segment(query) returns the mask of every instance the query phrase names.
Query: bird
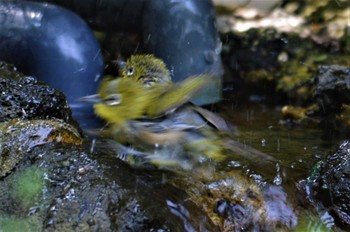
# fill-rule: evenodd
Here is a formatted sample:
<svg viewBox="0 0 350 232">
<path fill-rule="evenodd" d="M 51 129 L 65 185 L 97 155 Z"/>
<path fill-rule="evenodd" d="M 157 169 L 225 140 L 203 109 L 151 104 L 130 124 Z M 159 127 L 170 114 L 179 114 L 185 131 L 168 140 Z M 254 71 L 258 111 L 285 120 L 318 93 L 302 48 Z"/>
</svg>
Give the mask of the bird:
<svg viewBox="0 0 350 232">
<path fill-rule="evenodd" d="M 201 163 L 205 158 L 219 162 L 227 159 L 227 151 L 233 151 L 249 158 L 251 153 L 271 160 L 269 156 L 253 148 L 246 149 L 246 146 L 230 139 L 227 135 L 234 132 L 234 126 L 216 114 L 204 108 L 189 103 L 197 92 L 213 83 L 214 75 L 209 73 L 191 76 L 180 82 L 176 83 L 171 81 L 170 73 L 163 61 L 151 54 L 142 54 L 140 55 L 133 55 L 125 62 L 120 62 L 121 72 L 121 77 L 106 76 L 102 81 L 98 89 L 97 94 L 84 97 L 80 100 L 93 102 L 96 115 L 105 120 L 108 126 L 99 133 L 103 137 L 111 138 L 117 142 L 116 147 L 123 152 L 139 157 L 159 167 L 180 166 L 184 168 L 192 168 L 194 163 Z"/>
<path fill-rule="evenodd" d="M 142 83 L 133 78 L 127 78 L 123 77 L 119 78 L 108 78 L 101 83 L 97 95 L 90 96 L 90 98 L 95 100 L 94 108 L 97 115 L 111 123 L 116 123 L 120 125 L 130 120 L 144 118 L 156 118 L 168 114 L 173 111 L 178 107 L 190 101 L 191 98 L 201 89 L 211 82 L 212 76 L 210 75 L 199 75 L 190 77 L 183 81 L 178 83 L 158 84 L 153 84 L 150 86 L 142 84 L 149 81 L 143 80 Z"/>
<path fill-rule="evenodd" d="M 132 79 L 140 83 L 146 87 L 154 85 L 167 85 L 172 83 L 170 72 L 165 63 L 161 59 L 157 58 L 152 54 L 143 54 L 139 55 L 132 55 L 126 62 L 120 61 L 117 62 L 118 66 L 121 70 L 122 76 L 124 78 Z"/>
</svg>

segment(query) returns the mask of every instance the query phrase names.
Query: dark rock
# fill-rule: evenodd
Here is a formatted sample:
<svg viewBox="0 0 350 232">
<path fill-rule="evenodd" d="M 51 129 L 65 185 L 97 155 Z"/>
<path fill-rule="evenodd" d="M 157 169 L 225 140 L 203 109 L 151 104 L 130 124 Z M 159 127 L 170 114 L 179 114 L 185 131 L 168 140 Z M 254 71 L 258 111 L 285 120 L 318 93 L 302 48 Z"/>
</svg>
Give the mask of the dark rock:
<svg viewBox="0 0 350 232">
<path fill-rule="evenodd" d="M 45 221 L 46 227 L 49 231 L 54 230 L 131 231 L 146 231 L 169 228 L 175 231 L 180 231 L 189 226 L 195 230 L 199 230 L 199 224 L 210 231 L 216 231 L 215 226 L 211 224 L 210 219 L 195 206 L 187 207 L 186 196 L 182 191 L 162 182 L 163 174 L 159 172 L 137 171 L 114 156 L 116 152 L 108 148 L 104 142 L 96 142 L 93 154 L 85 151 L 91 147 L 54 148 L 54 154 L 38 158 L 38 165 L 52 171 L 48 175 L 50 182 L 48 186 L 48 192 L 55 196 L 50 205 Z M 174 213 L 173 205 L 182 205 L 188 212 L 187 218 Z M 33 155 L 37 156 L 42 153 L 39 149 Z"/>
<path fill-rule="evenodd" d="M 0 123 L 0 178 L 8 173 L 34 148 L 47 143 L 58 142 L 78 145 L 82 144 L 82 139 L 78 131 L 70 125 L 56 119 L 48 120 L 28 120 L 14 119 L 6 122 Z"/>
<path fill-rule="evenodd" d="M 0 120 L 1 122 L 16 118 L 29 119 L 37 118 L 46 119 L 53 118 L 62 119 L 63 121 L 76 126 L 78 125 L 72 117 L 70 108 L 63 93 L 32 77 L 24 75 L 18 72 L 14 66 L 1 62 L 0 63 Z"/>
<path fill-rule="evenodd" d="M 336 223 L 348 231 L 350 228 L 350 141 L 344 141 L 339 147 L 336 153 L 328 156 L 325 161 L 317 164 L 311 176 L 309 177 L 308 186 L 310 190 L 310 198 L 316 205 L 320 206 L 320 203 L 335 219 Z"/>
<path fill-rule="evenodd" d="M 196 232 L 201 228 L 207 231 L 218 231 L 217 227 L 213 225 L 207 215 L 197 206 L 189 201 L 187 196 L 183 191 L 162 181 L 166 173 L 158 171 L 136 170 L 114 156 L 117 151 L 102 142 L 96 142 L 93 149 L 87 141 L 84 146 L 80 146 L 53 141 L 33 148 L 17 165 L 15 170 L 0 180 L 0 192 L 3 193 L 0 198 L 0 215 L 8 215 L 25 220 L 29 218 L 37 218 L 36 225 L 40 225 L 46 231 L 153 231 L 161 230 L 166 231 L 183 231 L 189 228 Z M 32 205 L 23 205 L 8 191 L 9 187 L 16 185 L 16 175 L 29 167 L 36 167 L 44 172 L 45 184 L 40 194 L 36 199 L 36 203 Z M 91 154 L 90 149 L 94 150 Z"/>
<path fill-rule="evenodd" d="M 263 196 L 260 196 L 251 189 L 247 191 L 247 194 L 243 200 L 234 202 L 234 201 L 226 199 L 222 199 L 217 202 L 216 211 L 224 220 L 224 231 L 272 231 L 295 228 L 297 224 L 297 217 L 287 200 L 287 196 L 281 187 L 267 185 L 263 192 L 262 191 Z"/>
<path fill-rule="evenodd" d="M 338 114 L 341 110 L 342 104 L 350 104 L 350 68 L 342 66 L 334 65 L 327 66 L 323 65 L 318 68 L 315 79 L 316 85 L 314 93 L 314 98 L 321 108 L 320 113 L 327 114 Z"/>
<path fill-rule="evenodd" d="M 350 108 L 350 68 L 348 67 L 336 65 L 323 65 L 318 67 L 317 71 L 304 87 L 311 93 L 312 97 L 311 97 L 307 107 L 290 106 L 290 105 L 282 107 L 282 112 L 284 119 L 283 123 L 288 126 L 289 125 L 299 124 L 311 126 L 319 125 L 327 132 L 331 134 L 335 132 L 347 134 L 350 124 L 349 112 Z"/>
<path fill-rule="evenodd" d="M 237 33 L 229 33 L 222 35 L 222 39 L 225 43 L 222 55 L 225 63 L 228 64 L 229 68 L 238 72 L 262 69 L 273 70 L 279 66 L 278 56 L 285 46 L 283 39 L 285 36 L 272 28 L 264 29 L 252 29 L 244 33 L 239 34 Z"/>
</svg>

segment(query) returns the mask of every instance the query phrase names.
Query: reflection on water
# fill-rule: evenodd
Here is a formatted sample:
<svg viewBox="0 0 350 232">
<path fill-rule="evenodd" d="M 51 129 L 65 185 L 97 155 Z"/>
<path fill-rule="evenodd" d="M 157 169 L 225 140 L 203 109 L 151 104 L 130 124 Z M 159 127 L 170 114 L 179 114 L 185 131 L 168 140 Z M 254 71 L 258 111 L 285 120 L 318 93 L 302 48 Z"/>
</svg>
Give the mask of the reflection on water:
<svg viewBox="0 0 350 232">
<path fill-rule="evenodd" d="M 281 116 L 279 107 L 272 108 L 262 105 L 249 104 L 249 106 L 237 108 L 232 108 L 230 103 L 224 103 L 219 106 L 225 118 L 228 119 L 238 127 L 239 134 L 234 138 L 242 143 L 255 148 L 277 159 L 280 163 L 280 168 L 283 178 L 294 179 L 299 179 L 309 174 L 310 166 L 314 165 L 316 159 L 321 157 L 324 153 L 329 151 L 341 138 L 326 138 L 323 131 L 317 128 L 305 128 L 305 126 L 297 127 L 289 129 L 280 124 Z M 286 177 L 283 168 L 294 170 Z M 275 174 L 279 168 L 274 168 Z"/>
<path fill-rule="evenodd" d="M 274 170 L 254 164 L 238 165 L 234 167 L 247 168 L 246 172 L 254 179 L 258 173 L 269 182 L 277 185 L 282 184 L 290 202 L 299 202 L 297 198 L 303 194 L 295 188 L 299 182 L 309 176 L 312 168 L 318 160 L 322 158 L 342 139 L 342 135 L 332 136 L 326 135 L 322 129 L 302 126 L 289 129 L 280 124 L 281 116 L 279 108 L 271 108 L 261 105 L 250 105 L 245 107 L 233 108 L 230 102 L 219 106 L 224 116 L 237 126 L 239 133 L 235 138 L 242 143 L 255 148 L 277 159 L 278 161 Z M 333 218 L 326 212 L 315 212 L 304 207 L 299 213 L 298 225 L 295 231 L 330 231 L 334 224 Z M 270 213 L 279 212 L 272 208 Z M 274 205 L 273 200 L 266 203 Z M 233 159 L 230 163 L 237 163 Z M 288 211 L 287 207 L 282 212 Z"/>
</svg>

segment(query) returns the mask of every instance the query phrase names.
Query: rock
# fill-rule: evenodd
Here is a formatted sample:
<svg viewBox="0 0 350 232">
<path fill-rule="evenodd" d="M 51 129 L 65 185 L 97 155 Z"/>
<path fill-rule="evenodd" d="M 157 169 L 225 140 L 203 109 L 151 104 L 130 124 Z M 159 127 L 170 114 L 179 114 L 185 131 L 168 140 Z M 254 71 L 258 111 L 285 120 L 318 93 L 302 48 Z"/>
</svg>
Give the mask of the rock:
<svg viewBox="0 0 350 232">
<path fill-rule="evenodd" d="M 63 121 L 55 119 L 49 120 L 28 120 L 14 119 L 6 122 L 0 123 L 0 177 L 4 176 L 12 170 L 34 147 L 49 143 L 56 142 L 79 145 L 82 144 L 82 139 L 78 131 L 70 125 L 63 122 Z"/>
<path fill-rule="evenodd" d="M 35 79 L 34 77 L 24 75 L 16 70 L 17 69 L 13 66 L 0 61 L 0 122 L 6 121 L 10 119 L 18 118 L 27 119 L 39 118 L 44 119 L 54 118 L 61 119 L 66 122 L 78 127 L 76 121 L 73 119 L 70 108 L 63 93 L 56 89 L 50 87 L 44 83 Z"/>
<path fill-rule="evenodd" d="M 336 223 L 346 230 L 350 230 L 350 152 L 350 141 L 346 140 L 341 144 L 336 152 L 330 155 L 323 161 L 316 165 L 312 174 L 309 178 L 308 181 L 309 196 L 312 202 L 320 209 L 326 209 L 334 218 Z"/>
<path fill-rule="evenodd" d="M 347 133 L 345 128 L 349 128 L 350 123 L 350 119 L 348 116 L 350 105 L 350 68 L 348 67 L 336 65 L 321 65 L 317 70 L 313 76 L 308 82 L 308 88 L 311 92 L 308 106 L 304 107 L 292 106 L 284 106 L 282 109 L 282 113 L 285 120 L 284 124 L 291 123 L 289 122 L 300 124 L 307 125 L 311 122 L 312 125 L 321 125 L 328 131 L 335 131 Z"/>
<path fill-rule="evenodd" d="M 327 115 L 339 113 L 343 104 L 350 104 L 350 68 L 348 67 L 336 65 L 323 65 L 318 68 L 315 79 L 316 84 L 314 92 L 314 96 L 315 100 L 322 108 L 320 113 Z"/>
<path fill-rule="evenodd" d="M 221 231 L 271 231 L 293 229 L 297 224 L 297 216 L 287 199 L 287 195 L 284 191 L 282 187 L 272 185 L 265 183 L 252 181 L 244 174 L 237 170 L 233 170 L 219 173 L 211 173 L 203 168 L 202 172 L 196 173 L 199 175 L 188 174 L 185 183 L 177 182 L 175 186 L 191 186 L 191 188 L 179 187 L 185 189 L 193 202 L 197 205 L 203 207 L 214 223 L 220 227 Z"/>
<path fill-rule="evenodd" d="M 48 231 L 148 231 L 167 230 L 183 231 L 187 228 L 192 228 L 194 232 L 202 228 L 208 231 L 218 231 L 203 211 L 188 200 L 188 196 L 182 191 L 164 182 L 164 173 L 156 171 L 137 171 L 122 161 L 115 157 L 115 151 L 103 142 L 96 142 L 92 152 L 90 152 L 90 144 L 80 146 L 69 144 L 48 143 L 34 148 L 26 158 L 28 158 L 17 165 L 16 171 L 1 180 L 0 189 L 1 194 L 0 201 L 0 215 L 9 215 L 13 218 L 23 218 L 23 222 L 37 220 L 36 224 Z M 45 184 L 40 194 L 36 199 L 36 203 L 32 205 L 24 205 L 12 194 L 7 190 L 17 184 L 13 181 L 18 180 L 18 174 L 34 167 L 44 172 Z"/>
</svg>

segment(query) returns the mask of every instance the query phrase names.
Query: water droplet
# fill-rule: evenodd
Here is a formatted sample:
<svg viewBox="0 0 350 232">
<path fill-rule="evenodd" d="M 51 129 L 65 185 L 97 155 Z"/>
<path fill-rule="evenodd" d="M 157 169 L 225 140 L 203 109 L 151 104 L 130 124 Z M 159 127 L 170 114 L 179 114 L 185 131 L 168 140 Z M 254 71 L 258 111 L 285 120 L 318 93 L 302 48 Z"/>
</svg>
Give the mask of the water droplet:
<svg viewBox="0 0 350 232">
<path fill-rule="evenodd" d="M 280 166 L 278 162 L 276 165 L 276 171 L 277 173 L 273 181 L 273 183 L 277 185 L 281 185 L 282 183 L 282 178 L 280 172 Z"/>
<path fill-rule="evenodd" d="M 29 18 L 29 22 L 35 27 L 40 27 L 41 25 L 41 23 L 43 15 L 41 12 L 35 11 L 27 11 L 26 14 L 27 18 Z"/>
<path fill-rule="evenodd" d="M 204 52 L 205 61 L 209 64 L 215 63 L 214 62 L 216 58 L 215 59 L 216 55 L 215 52 L 211 50 L 208 50 Z"/>
<path fill-rule="evenodd" d="M 283 37 L 279 39 L 286 44 L 288 44 L 288 38 L 287 37 Z"/>
<path fill-rule="evenodd" d="M 94 151 L 95 146 L 96 142 L 96 139 L 93 139 L 91 145 L 90 149 L 90 153 L 93 153 Z"/>
</svg>

